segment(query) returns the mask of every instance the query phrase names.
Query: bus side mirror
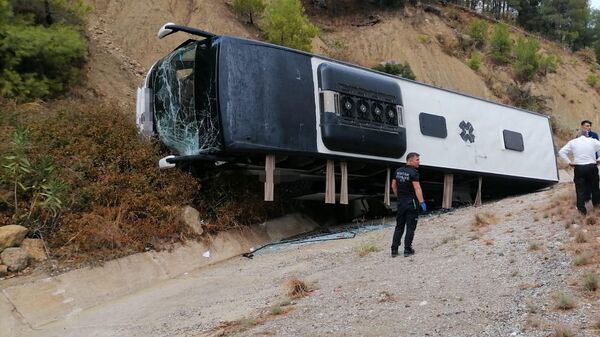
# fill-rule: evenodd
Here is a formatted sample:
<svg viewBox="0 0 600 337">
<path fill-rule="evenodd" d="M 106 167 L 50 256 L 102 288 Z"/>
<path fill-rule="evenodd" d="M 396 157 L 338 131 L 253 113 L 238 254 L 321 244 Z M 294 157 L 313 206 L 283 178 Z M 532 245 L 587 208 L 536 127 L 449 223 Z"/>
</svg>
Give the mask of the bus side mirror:
<svg viewBox="0 0 600 337">
<path fill-rule="evenodd" d="M 161 39 L 169 35 L 174 33 L 175 31 L 167 27 L 175 24 L 170 22 L 168 23 L 167 23 L 161 27 L 157 35 L 159 39 Z"/>
</svg>

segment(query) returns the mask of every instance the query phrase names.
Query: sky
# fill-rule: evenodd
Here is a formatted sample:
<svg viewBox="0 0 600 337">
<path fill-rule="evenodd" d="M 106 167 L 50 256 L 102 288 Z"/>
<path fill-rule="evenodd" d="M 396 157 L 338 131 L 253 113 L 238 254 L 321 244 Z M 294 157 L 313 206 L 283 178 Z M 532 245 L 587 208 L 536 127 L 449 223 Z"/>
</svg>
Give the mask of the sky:
<svg viewBox="0 0 600 337">
<path fill-rule="evenodd" d="M 600 0 L 590 0 L 590 6 L 595 9 L 600 9 Z"/>
</svg>

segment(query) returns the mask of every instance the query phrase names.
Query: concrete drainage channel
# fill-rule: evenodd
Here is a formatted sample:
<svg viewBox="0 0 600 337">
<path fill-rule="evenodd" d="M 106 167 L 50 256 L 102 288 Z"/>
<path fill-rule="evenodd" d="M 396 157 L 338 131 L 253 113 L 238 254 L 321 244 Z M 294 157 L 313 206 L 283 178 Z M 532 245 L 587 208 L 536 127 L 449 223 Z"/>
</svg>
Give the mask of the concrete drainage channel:
<svg viewBox="0 0 600 337">
<path fill-rule="evenodd" d="M 79 269 L 55 276 L 25 276 L 18 279 L 0 281 L 0 337 L 21 335 L 52 322 L 73 316 L 82 311 L 140 290 L 156 282 L 166 280 L 195 269 L 213 264 L 249 252 L 254 247 L 259 247 L 288 238 L 315 231 L 320 226 L 311 219 L 299 213 L 293 213 L 243 230 L 224 232 L 212 237 L 209 243 L 193 242 L 170 251 L 140 253 L 108 262 L 99 267 Z"/>
</svg>

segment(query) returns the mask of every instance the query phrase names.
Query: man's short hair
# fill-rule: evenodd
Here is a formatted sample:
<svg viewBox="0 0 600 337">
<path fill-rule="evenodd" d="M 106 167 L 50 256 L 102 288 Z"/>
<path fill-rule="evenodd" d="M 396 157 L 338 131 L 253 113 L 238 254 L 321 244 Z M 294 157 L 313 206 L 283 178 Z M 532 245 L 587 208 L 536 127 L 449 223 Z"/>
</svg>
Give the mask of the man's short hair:
<svg viewBox="0 0 600 337">
<path fill-rule="evenodd" d="M 588 124 L 592 125 L 592 122 L 589 120 L 584 120 L 581 122 L 581 126 L 582 126 L 587 123 L 590 123 Z"/>
<path fill-rule="evenodd" d="M 406 157 L 406 161 L 408 161 L 413 158 L 416 157 L 420 157 L 420 154 L 419 154 L 415 152 L 411 152 L 409 153 L 408 153 Z"/>
</svg>

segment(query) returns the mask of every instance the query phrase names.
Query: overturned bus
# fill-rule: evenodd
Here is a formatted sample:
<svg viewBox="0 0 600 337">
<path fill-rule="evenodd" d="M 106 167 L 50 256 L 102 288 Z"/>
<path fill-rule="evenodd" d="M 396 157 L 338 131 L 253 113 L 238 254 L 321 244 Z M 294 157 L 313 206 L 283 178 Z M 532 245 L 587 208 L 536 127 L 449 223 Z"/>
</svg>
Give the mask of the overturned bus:
<svg viewBox="0 0 600 337">
<path fill-rule="evenodd" d="M 161 159 L 161 167 L 184 165 L 209 170 L 241 169 L 250 174 L 255 174 L 272 183 L 306 180 L 313 189 L 302 197 L 307 198 L 340 197 L 342 201 L 368 195 L 386 195 L 389 191 L 389 172 L 402 164 L 408 151 L 421 153 L 421 178 L 428 196 L 442 202 L 442 189 L 453 185 L 456 193 L 444 202 L 458 201 L 471 202 L 481 189 L 496 194 L 527 192 L 556 183 L 558 175 L 551 125 L 547 116 L 424 84 L 304 52 L 262 42 L 229 36 L 219 36 L 189 27 L 166 23 L 159 32 L 159 38 L 180 31 L 196 36 L 185 42 L 152 66 L 142 88 L 138 88 L 137 123 L 142 134 L 157 136 L 175 155 Z M 341 172 L 330 172 L 334 162 L 343 163 Z M 342 184 L 340 194 L 334 188 L 336 181 Z"/>
</svg>

